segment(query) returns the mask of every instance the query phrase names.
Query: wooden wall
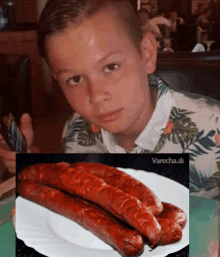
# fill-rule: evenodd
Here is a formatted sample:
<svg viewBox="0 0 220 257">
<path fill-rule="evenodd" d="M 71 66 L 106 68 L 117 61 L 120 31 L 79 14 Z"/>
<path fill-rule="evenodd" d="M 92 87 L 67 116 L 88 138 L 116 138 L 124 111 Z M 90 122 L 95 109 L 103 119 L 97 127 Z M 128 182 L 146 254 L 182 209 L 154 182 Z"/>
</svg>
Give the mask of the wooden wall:
<svg viewBox="0 0 220 257">
<path fill-rule="evenodd" d="M 28 22 L 37 22 L 37 1 L 40 1 L 38 0 L 16 0 L 12 2 L 14 2 L 15 12 L 15 22 L 19 22 L 23 23 Z M 0 0 L 0 4 L 5 4 L 6 2 L 6 0 Z"/>
<path fill-rule="evenodd" d="M 160 8 L 164 9 L 165 13 L 169 13 L 171 10 L 175 10 L 179 13 L 180 17 L 182 14 L 191 14 L 191 8 L 192 10 L 191 4 L 192 6 L 192 0 L 175 0 L 177 1 L 171 0 L 158 0 L 158 8 Z"/>
<path fill-rule="evenodd" d="M 18 0 L 16 1 L 15 2 L 15 18 L 16 22 L 37 22 L 37 4 L 35 0 Z"/>
</svg>

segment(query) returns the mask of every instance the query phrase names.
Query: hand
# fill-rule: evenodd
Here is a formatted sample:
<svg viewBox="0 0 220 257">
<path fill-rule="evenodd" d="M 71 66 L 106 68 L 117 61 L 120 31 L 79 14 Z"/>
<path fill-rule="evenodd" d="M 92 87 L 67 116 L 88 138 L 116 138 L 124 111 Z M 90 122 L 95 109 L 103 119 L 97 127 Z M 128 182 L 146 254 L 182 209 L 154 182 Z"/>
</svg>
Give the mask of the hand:
<svg viewBox="0 0 220 257">
<path fill-rule="evenodd" d="M 29 114 L 26 113 L 22 115 L 21 119 L 21 123 L 20 128 L 22 132 L 25 137 L 27 145 L 27 153 L 35 152 L 33 150 L 34 133 L 33 131 L 32 120 Z"/>
<path fill-rule="evenodd" d="M 0 157 L 4 163 L 9 172 L 15 173 L 16 171 L 16 152 L 14 151 L 10 151 L 1 134 L 0 135 Z M 32 147 L 34 136 L 32 122 L 31 118 L 29 114 L 23 114 L 21 118 L 21 123 L 20 128 L 22 132 L 25 137 L 27 145 L 27 152 L 29 153 L 34 152 L 33 145 Z"/>
</svg>

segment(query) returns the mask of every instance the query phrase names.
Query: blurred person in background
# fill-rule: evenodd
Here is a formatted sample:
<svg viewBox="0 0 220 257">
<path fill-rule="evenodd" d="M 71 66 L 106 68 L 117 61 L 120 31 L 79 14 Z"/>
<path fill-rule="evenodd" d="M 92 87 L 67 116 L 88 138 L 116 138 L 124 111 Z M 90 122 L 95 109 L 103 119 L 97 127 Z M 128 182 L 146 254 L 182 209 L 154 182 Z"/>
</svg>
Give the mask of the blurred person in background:
<svg viewBox="0 0 220 257">
<path fill-rule="evenodd" d="M 192 21 L 193 23 L 197 21 L 198 17 L 202 14 L 205 8 L 205 5 L 203 3 L 199 3 L 198 6 L 198 7 L 195 11 L 192 16 Z"/>
<path fill-rule="evenodd" d="M 148 11 L 147 10 L 147 9 L 142 8 L 144 9 L 141 9 L 138 13 L 139 19 L 140 17 L 141 25 L 142 25 L 141 28 L 143 32 L 149 32 L 153 34 L 156 39 L 161 39 L 163 36 L 160 31 L 159 27 L 150 20 Z"/>
<path fill-rule="evenodd" d="M 183 25 L 184 23 L 184 19 L 178 16 L 178 15 L 177 11 L 171 11 L 169 15 L 169 20 L 171 24 L 171 29 L 172 33 L 176 33 L 178 29 L 178 25 Z"/>
<path fill-rule="evenodd" d="M 159 25 L 164 24 L 167 28 L 171 28 L 171 24 L 169 20 L 166 18 L 165 17 L 165 13 L 163 9 L 159 9 L 156 16 L 149 20 L 153 23 L 157 25 Z"/>
<path fill-rule="evenodd" d="M 198 18 L 197 21 L 197 25 L 202 29 L 208 29 L 211 23 L 209 19 L 211 14 L 211 10 L 209 8 L 205 8 L 202 13 Z"/>
</svg>

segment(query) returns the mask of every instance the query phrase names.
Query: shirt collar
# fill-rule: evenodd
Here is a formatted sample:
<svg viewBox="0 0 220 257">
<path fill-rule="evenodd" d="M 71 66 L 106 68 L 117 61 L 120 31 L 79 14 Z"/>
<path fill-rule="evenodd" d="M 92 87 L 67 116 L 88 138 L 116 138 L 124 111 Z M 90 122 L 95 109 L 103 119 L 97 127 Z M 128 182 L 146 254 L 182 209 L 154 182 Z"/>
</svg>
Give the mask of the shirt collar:
<svg viewBox="0 0 220 257">
<path fill-rule="evenodd" d="M 158 77 L 154 77 L 157 81 L 157 85 L 158 90 L 157 101 L 153 114 L 150 120 L 145 128 L 136 140 L 135 144 L 143 148 L 148 150 L 153 151 L 156 145 L 160 138 L 161 134 L 167 123 L 169 119 L 170 112 L 173 104 L 172 103 L 172 90 L 170 90 L 164 82 Z"/>
<path fill-rule="evenodd" d="M 149 75 L 149 82 L 150 86 L 155 87 L 158 89 L 157 97 L 157 101 L 154 112 L 150 120 L 145 128 L 135 141 L 135 145 L 148 150 L 153 151 L 157 143 L 160 138 L 162 131 L 165 127 L 169 119 L 170 112 L 173 104 L 172 96 L 173 90 L 169 88 L 165 82 L 157 75 Z M 101 129 L 104 144 L 110 153 L 128 153 L 125 149 L 118 145 L 115 140 L 113 135 Z"/>
</svg>

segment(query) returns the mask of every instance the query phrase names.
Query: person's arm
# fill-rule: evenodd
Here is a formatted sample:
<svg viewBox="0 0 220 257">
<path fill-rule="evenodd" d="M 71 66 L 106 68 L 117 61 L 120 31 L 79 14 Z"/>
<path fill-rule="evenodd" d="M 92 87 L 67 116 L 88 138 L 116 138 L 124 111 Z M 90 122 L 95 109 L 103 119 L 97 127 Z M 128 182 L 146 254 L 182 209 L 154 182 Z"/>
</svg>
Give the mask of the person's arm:
<svg viewBox="0 0 220 257">
<path fill-rule="evenodd" d="M 165 25 L 167 28 L 171 28 L 171 24 L 170 20 L 169 20 L 165 18 L 163 20 Z"/>
<path fill-rule="evenodd" d="M 156 24 L 153 24 L 153 26 L 155 33 L 156 38 L 159 39 L 163 38 L 163 36 L 159 28 Z"/>
<path fill-rule="evenodd" d="M 157 39 L 159 39 L 163 37 L 158 27 L 158 26 L 153 23 L 149 21 L 148 21 L 146 25 L 141 27 L 143 33 L 149 33 L 153 34 L 153 36 Z"/>
</svg>

